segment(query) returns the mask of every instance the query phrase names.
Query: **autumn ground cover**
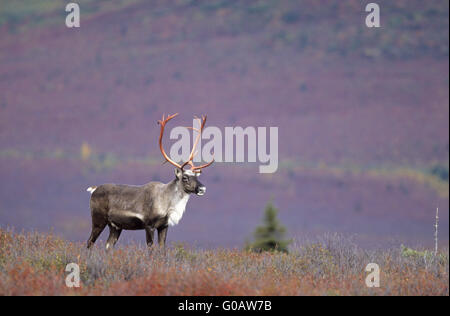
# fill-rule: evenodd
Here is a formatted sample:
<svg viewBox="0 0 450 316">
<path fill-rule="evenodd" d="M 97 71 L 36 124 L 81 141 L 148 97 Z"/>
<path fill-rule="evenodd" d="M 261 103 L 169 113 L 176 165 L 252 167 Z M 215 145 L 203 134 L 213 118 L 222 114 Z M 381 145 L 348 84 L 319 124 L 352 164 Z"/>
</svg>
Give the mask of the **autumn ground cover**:
<svg viewBox="0 0 450 316">
<path fill-rule="evenodd" d="M 143 184 L 152 181 L 170 182 L 174 171 L 163 162 L 158 143 L 159 128 L 156 122 L 164 114 L 180 112 L 178 125 L 192 125 L 192 115 L 208 114 L 208 126 L 224 127 L 279 126 L 279 169 L 272 175 L 258 174 L 258 163 L 217 163 L 201 176 L 209 191 L 204 198 L 191 199 L 182 224 L 168 234 L 170 239 L 199 244 L 202 248 L 239 247 L 256 224 L 269 197 L 273 197 L 291 237 L 335 231 L 356 234 L 367 243 L 390 247 L 392 237 L 406 244 L 432 245 L 432 227 L 436 207 L 441 208 L 440 241 L 448 245 L 449 78 L 448 73 L 448 1 L 380 0 L 382 28 L 374 29 L 365 27 L 365 3 L 361 1 L 267 0 L 230 1 L 224 0 L 107 0 L 80 0 L 82 26 L 78 31 L 65 27 L 65 2 L 58 0 L 0 0 L 0 194 L 0 224 L 20 229 L 46 231 L 52 228 L 66 239 L 84 241 L 90 233 L 88 186 L 109 183 Z M 245 192 L 245 200 L 234 192 Z M 131 232 L 120 238 L 134 237 Z"/>
<path fill-rule="evenodd" d="M 338 235 L 327 235 L 317 241 L 300 243 L 291 248 L 290 253 L 254 253 L 236 249 L 197 250 L 181 244 L 173 244 L 164 252 L 156 249 L 150 251 L 140 244 L 123 245 L 108 253 L 99 244 L 89 253 L 82 243 L 69 242 L 51 234 L 35 233 L 15 233 L 10 230 L 0 230 L 0 295 L 449 295 L 449 277 L 448 250 L 442 251 L 435 257 L 431 251 L 406 249 L 364 250 L 355 245 L 351 240 Z M 81 288 L 69 288 L 65 286 L 66 265 L 73 262 L 80 265 Z M 365 284 L 365 266 L 371 262 L 378 263 L 381 272 L 379 288 L 368 288 Z"/>
</svg>

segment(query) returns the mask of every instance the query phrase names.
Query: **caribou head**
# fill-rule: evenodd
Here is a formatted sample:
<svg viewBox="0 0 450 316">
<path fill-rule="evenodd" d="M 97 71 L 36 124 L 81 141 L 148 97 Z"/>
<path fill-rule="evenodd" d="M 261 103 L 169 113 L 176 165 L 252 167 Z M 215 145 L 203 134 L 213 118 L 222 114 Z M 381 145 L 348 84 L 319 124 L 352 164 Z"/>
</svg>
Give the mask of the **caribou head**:
<svg viewBox="0 0 450 316">
<path fill-rule="evenodd" d="M 198 166 L 194 166 L 193 159 L 197 153 L 196 149 L 206 122 L 206 115 L 196 119 L 200 120 L 200 128 L 188 127 L 198 133 L 187 161 L 181 164 L 179 164 L 171 159 L 166 153 L 162 143 L 165 126 L 169 121 L 178 115 L 178 113 L 175 114 L 170 115 L 166 118 L 163 118 L 157 122 L 161 127 L 159 139 L 159 146 L 162 154 L 166 161 L 170 163 L 176 167 L 175 172 L 176 178 L 180 183 L 186 193 L 193 193 L 200 196 L 205 194 L 206 188 L 198 179 L 202 169 L 211 165 L 214 161 Z M 190 166 L 191 169 L 185 170 L 185 166 Z"/>
</svg>

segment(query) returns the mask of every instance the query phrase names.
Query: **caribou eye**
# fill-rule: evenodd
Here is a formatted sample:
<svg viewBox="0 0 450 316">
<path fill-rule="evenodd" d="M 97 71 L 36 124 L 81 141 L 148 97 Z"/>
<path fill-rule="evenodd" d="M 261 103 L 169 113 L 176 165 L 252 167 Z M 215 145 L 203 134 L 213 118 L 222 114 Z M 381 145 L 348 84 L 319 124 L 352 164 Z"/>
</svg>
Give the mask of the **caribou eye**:
<svg viewBox="0 0 450 316">
<path fill-rule="evenodd" d="M 187 176 L 183 176 L 182 179 L 183 182 L 188 182 L 188 180 L 189 180 Z"/>
</svg>

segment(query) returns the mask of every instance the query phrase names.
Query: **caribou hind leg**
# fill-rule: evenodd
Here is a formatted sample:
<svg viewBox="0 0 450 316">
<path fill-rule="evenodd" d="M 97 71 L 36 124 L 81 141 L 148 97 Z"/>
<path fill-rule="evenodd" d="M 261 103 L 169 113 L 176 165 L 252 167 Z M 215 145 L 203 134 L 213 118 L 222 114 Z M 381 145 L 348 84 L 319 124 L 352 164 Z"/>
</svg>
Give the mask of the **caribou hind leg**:
<svg viewBox="0 0 450 316">
<path fill-rule="evenodd" d="M 94 244 L 99 236 L 106 226 L 106 223 L 103 224 L 103 223 L 99 225 L 100 224 L 95 224 L 93 223 L 92 231 L 87 243 L 87 248 L 90 249 Z"/>
<path fill-rule="evenodd" d="M 109 225 L 110 232 L 106 245 L 106 250 L 108 250 L 114 247 L 118 240 L 122 231 L 122 229 L 117 228 L 111 225 Z"/>
</svg>

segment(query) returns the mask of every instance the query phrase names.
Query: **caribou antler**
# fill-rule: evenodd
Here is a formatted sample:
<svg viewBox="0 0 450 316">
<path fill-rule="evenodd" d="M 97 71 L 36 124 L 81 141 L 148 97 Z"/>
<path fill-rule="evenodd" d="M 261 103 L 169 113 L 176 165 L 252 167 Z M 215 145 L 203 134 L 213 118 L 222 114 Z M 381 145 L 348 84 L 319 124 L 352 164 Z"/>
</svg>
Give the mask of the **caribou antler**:
<svg viewBox="0 0 450 316">
<path fill-rule="evenodd" d="M 161 130 L 159 139 L 159 143 L 160 149 L 165 159 L 170 163 L 178 168 L 183 170 L 186 165 L 190 166 L 192 171 L 200 173 L 202 169 L 208 167 L 214 162 L 214 158 L 211 162 L 198 166 L 193 165 L 193 158 L 197 153 L 196 148 L 198 144 L 201 137 L 201 134 L 206 123 L 207 116 L 205 114 L 202 118 L 194 117 L 200 121 L 200 127 L 199 129 L 192 127 L 188 127 L 188 128 L 198 132 L 198 134 L 195 140 L 190 154 L 188 160 L 181 165 L 173 161 L 165 152 L 162 145 L 162 141 L 165 125 L 169 121 L 173 118 L 179 114 L 177 113 L 169 116 L 165 119 L 163 114 L 162 120 L 157 121 L 161 126 Z"/>
<path fill-rule="evenodd" d="M 166 160 L 166 161 L 170 163 L 178 168 L 182 169 L 181 165 L 180 165 L 172 160 L 165 152 L 162 143 L 163 135 L 165 126 L 167 122 L 178 115 L 178 113 L 175 114 L 171 115 L 170 115 L 165 119 L 163 114 L 162 120 L 158 120 L 158 124 L 162 125 L 161 126 L 160 134 L 159 139 L 159 143 L 160 149 L 162 154 Z"/>
</svg>

